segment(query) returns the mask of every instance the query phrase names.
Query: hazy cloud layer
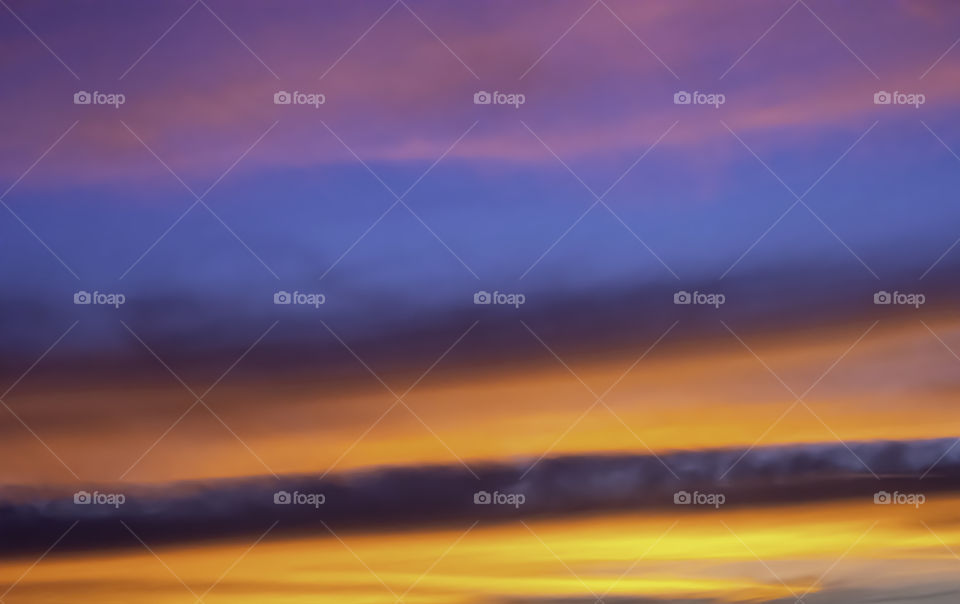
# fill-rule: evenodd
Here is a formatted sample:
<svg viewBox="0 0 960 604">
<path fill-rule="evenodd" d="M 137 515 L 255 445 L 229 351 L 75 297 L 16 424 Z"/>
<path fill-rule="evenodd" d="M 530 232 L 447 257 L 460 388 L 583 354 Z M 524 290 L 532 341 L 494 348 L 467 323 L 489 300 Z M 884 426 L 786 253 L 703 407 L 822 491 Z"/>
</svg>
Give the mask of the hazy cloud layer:
<svg viewBox="0 0 960 604">
<path fill-rule="evenodd" d="M 83 488 L 94 502 L 75 504 L 75 496 L 9 488 L 4 491 L 5 502 L 0 508 L 0 531 L 5 536 L 0 547 L 8 555 L 45 549 L 75 521 L 79 521 L 62 542 L 60 549 L 96 549 L 136 545 L 120 521 L 129 525 L 143 540 L 154 545 L 257 535 L 278 520 L 277 533 L 291 535 L 326 534 L 325 523 L 336 531 L 375 531 L 419 526 L 458 525 L 479 520 L 496 522 L 535 516 L 634 510 L 659 510 L 670 514 L 714 509 L 695 500 L 699 496 L 723 495 L 723 506 L 759 506 L 851 498 L 870 502 L 878 491 L 924 494 L 931 499 L 940 491 L 960 489 L 960 449 L 949 439 L 927 441 L 836 444 L 815 444 L 768 448 L 673 453 L 661 456 L 586 456 L 543 459 L 528 472 L 533 459 L 511 465 L 489 465 L 478 469 L 478 479 L 461 466 L 389 468 L 317 478 L 303 476 L 267 477 L 199 483 L 183 483 L 154 487 L 90 485 Z M 691 505 L 677 505 L 674 498 L 683 490 L 695 498 Z M 122 494 L 125 500 L 119 504 L 115 494 Z"/>
</svg>

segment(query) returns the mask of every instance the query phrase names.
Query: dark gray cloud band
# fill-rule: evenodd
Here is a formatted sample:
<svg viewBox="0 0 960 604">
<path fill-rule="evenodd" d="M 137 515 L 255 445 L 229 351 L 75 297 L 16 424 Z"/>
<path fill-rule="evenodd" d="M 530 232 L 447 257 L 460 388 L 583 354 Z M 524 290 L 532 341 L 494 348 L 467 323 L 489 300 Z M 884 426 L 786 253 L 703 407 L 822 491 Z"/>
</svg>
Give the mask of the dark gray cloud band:
<svg viewBox="0 0 960 604">
<path fill-rule="evenodd" d="M 758 448 L 748 453 L 741 449 L 669 453 L 662 456 L 572 456 L 544 459 L 527 473 L 532 461 L 477 467 L 478 479 L 461 466 L 391 467 L 333 475 L 321 479 L 307 476 L 263 477 L 149 486 L 115 485 L 82 485 L 81 504 L 72 493 L 6 488 L 0 493 L 0 554 L 9 556 L 44 551 L 77 521 L 57 549 L 84 550 L 140 546 L 122 522 L 151 546 L 212 540 L 256 538 L 276 521 L 275 535 L 324 536 L 328 530 L 373 532 L 385 530 L 469 525 L 475 521 L 502 522 L 523 518 L 638 510 L 678 514 L 715 509 L 709 496 L 723 495 L 723 506 L 760 506 L 848 499 L 868 501 L 878 492 L 922 493 L 929 499 L 947 491 L 960 490 L 960 450 L 950 438 L 937 440 L 851 443 L 849 448 L 839 443 Z M 694 502 L 677 505 L 677 492 L 688 492 Z"/>
<path fill-rule="evenodd" d="M 857 322 L 867 325 L 875 319 L 903 320 L 902 309 L 873 304 L 873 293 L 881 289 L 925 292 L 927 303 L 921 310 L 926 317 L 947 311 L 960 297 L 955 280 L 938 277 L 956 270 L 947 258 L 941 271 L 918 284 L 915 280 L 919 270 L 914 267 L 880 283 L 860 267 L 808 266 L 795 265 L 731 276 L 723 280 L 622 282 L 566 290 L 513 282 L 509 290 L 523 292 L 527 302 L 519 308 L 473 304 L 473 292 L 485 287 L 472 282 L 460 286 L 446 285 L 437 294 L 444 302 L 437 308 L 423 308 L 386 295 L 358 294 L 326 284 L 327 303 L 318 310 L 273 305 L 274 283 L 245 288 L 223 299 L 196 291 L 159 295 L 154 292 L 127 292 L 127 304 L 103 313 L 79 312 L 65 290 L 58 304 L 46 304 L 5 291 L 0 299 L 0 377 L 13 381 L 74 321 L 80 321 L 38 368 L 54 380 L 59 374 L 74 379 L 135 379 L 156 369 L 156 361 L 123 325 L 120 319 L 187 380 L 209 381 L 210 373 L 230 365 L 276 320 L 277 324 L 244 362 L 242 370 L 249 374 L 305 370 L 331 384 L 342 380 L 344 373 L 357 368 L 356 360 L 324 326 L 328 326 L 383 376 L 408 377 L 422 372 L 476 320 L 480 323 L 444 365 L 472 371 L 500 367 L 505 362 L 527 363 L 543 357 L 541 347 L 519 323 L 522 319 L 565 358 L 595 357 L 648 346 L 675 321 L 679 323 L 659 349 L 662 353 L 689 343 L 730 339 L 719 318 L 746 337 L 754 333 L 783 333 Z M 718 309 L 673 304 L 676 291 L 722 292 L 727 302 Z"/>
</svg>

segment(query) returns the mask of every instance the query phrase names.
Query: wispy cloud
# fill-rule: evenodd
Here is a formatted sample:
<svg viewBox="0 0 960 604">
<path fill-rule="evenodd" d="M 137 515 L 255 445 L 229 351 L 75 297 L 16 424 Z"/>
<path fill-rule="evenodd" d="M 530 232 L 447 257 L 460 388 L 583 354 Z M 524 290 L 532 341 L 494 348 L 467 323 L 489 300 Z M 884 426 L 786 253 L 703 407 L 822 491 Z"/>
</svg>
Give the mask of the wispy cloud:
<svg viewBox="0 0 960 604">
<path fill-rule="evenodd" d="M 464 520 L 494 522 L 546 516 L 633 510 L 669 510 L 676 514 L 705 505 L 702 501 L 677 501 L 679 496 L 715 498 L 706 504 L 732 508 L 850 499 L 869 502 L 881 491 L 934 494 L 960 489 L 960 450 L 951 438 L 928 441 L 829 443 L 751 449 L 678 452 L 659 456 L 590 456 L 560 457 L 543 460 L 527 473 L 532 460 L 478 467 L 474 477 L 461 466 L 393 467 L 331 475 L 321 480 L 307 476 L 270 477 L 170 484 L 150 487 L 118 484 L 82 485 L 79 505 L 74 493 L 18 488 L 3 489 L 0 522 L 5 538 L 0 550 L 10 556 L 44 548 L 67 526 L 79 521 L 60 549 L 97 549 L 131 546 L 121 521 L 136 528 L 138 536 L 155 545 L 256 535 L 275 521 L 278 535 L 324 534 L 324 522 L 341 530 L 367 532 L 394 528 L 456 525 Z"/>
</svg>

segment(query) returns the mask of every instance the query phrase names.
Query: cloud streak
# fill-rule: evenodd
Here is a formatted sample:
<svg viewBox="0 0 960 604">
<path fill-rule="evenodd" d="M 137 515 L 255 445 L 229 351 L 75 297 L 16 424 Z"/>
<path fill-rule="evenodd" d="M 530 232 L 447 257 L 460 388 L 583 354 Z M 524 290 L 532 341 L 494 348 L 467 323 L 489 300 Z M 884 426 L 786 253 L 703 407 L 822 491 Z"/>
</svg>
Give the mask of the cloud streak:
<svg viewBox="0 0 960 604">
<path fill-rule="evenodd" d="M 493 522 L 548 516 L 641 510 L 683 514 L 700 506 L 676 506 L 674 496 L 679 491 L 723 494 L 727 508 L 850 499 L 871 500 L 877 491 L 925 493 L 928 498 L 960 488 L 960 450 L 952 439 L 921 441 L 811 444 L 741 450 L 686 451 L 654 456 L 574 456 L 545 459 L 530 469 L 532 460 L 482 466 L 476 479 L 459 466 L 392 467 L 328 476 L 322 479 L 306 476 L 264 477 L 155 486 L 89 485 L 83 490 L 99 494 L 104 504 L 76 505 L 72 494 L 13 488 L 3 489 L 0 510 L 1 553 L 8 556 L 40 551 L 78 521 L 59 549 L 85 550 L 136 546 L 121 521 L 152 545 L 228 539 L 258 535 L 275 521 L 278 534 L 297 536 L 326 534 L 325 524 L 337 531 L 372 532 L 402 528 L 452 526 L 477 520 Z M 502 503 L 477 504 L 474 496 L 481 491 L 500 494 Z M 284 491 L 297 501 L 277 505 L 276 493 Z M 125 500 L 120 506 L 107 494 L 122 493 Z"/>
<path fill-rule="evenodd" d="M 877 87 L 920 86 L 929 99 L 924 115 L 945 114 L 958 101 L 956 60 L 948 56 L 920 82 L 921 68 L 941 53 L 938 24 L 903 10 L 885 12 L 874 27 L 912 31 L 917 43 L 909 47 L 880 46 L 861 51 L 883 76 L 879 83 L 810 15 L 798 7 L 722 81 L 717 78 L 748 46 L 751 35 L 741 28 L 755 8 L 744 4 L 721 12 L 700 6 L 668 8 L 610 3 L 616 17 L 599 5 L 522 79 L 517 79 L 574 22 L 578 11 L 558 11 L 534 1 L 509 8 L 509 18 L 474 19 L 471 9 L 411 3 L 458 56 L 454 57 L 411 15 L 398 6 L 322 80 L 318 76 L 355 41 L 345 32 L 361 33 L 379 14 L 370 7 L 345 7 L 337 17 L 282 19 L 264 30 L 246 5 L 213 6 L 269 64 L 284 65 L 279 81 L 243 50 L 217 20 L 201 9 L 194 10 L 122 81 L 99 65 L 112 63 L 58 19 L 45 33 L 52 47 L 75 49 L 72 58 L 83 75 L 80 87 L 122 89 L 129 101 L 120 111 L 87 111 L 69 104 L 77 82 L 68 77 L 26 78 L 10 63 L 1 74 L 21 82 L 14 94 L 28 100 L 0 148 L 0 169 L 14 177 L 23 167 L 24 141 L 42 140 L 52 114 L 74 113 L 80 120 L 70 158 L 45 185 L 165 178 L 117 119 L 126 121 L 177 170 L 195 179 L 226 168 L 247 139 L 277 119 L 289 123 L 292 108 L 272 105 L 273 92 L 285 88 L 323 91 L 329 102 L 294 128 L 281 126 L 251 162 L 261 170 L 294 166 L 307 168 L 352 160 L 352 156 L 318 124 L 321 119 L 350 134 L 350 145 L 367 161 L 405 162 L 434 160 L 464 126 L 481 117 L 484 125 L 451 152 L 451 157 L 484 161 L 553 162 L 553 158 L 517 122 L 526 119 L 565 158 L 589 158 L 637 149 L 637 133 L 659 132 L 678 118 L 685 123 L 662 144 L 684 149 L 728 136 L 717 124 L 718 116 L 751 139 L 773 144 L 780 138 L 806 139 L 880 115 L 871 100 Z M 470 99 L 477 88 L 522 91 L 530 101 L 521 111 L 479 112 Z M 670 103 L 675 90 L 719 88 L 731 100 L 721 112 L 689 111 Z M 855 26 L 852 13 L 827 15 L 856 47 L 873 41 Z M 807 49 L 804 64 L 794 64 L 792 54 L 798 39 L 823 40 L 816 50 Z M 569 67 L 589 47 L 591 64 L 575 67 L 578 86 L 571 89 Z M 639 33 L 681 78 L 676 80 L 633 35 Z M 25 52 L 35 50 L 32 37 L 13 28 L 14 44 Z M 403 64 L 386 63 L 378 48 L 391 47 Z M 150 30 L 124 11 L 125 18 L 149 41 Z M 445 73 L 445 78 L 423 78 L 425 70 Z M 477 80 L 457 61 L 459 56 L 481 79 Z M 941 17 L 946 23 L 956 10 L 950 6 Z M 316 4 L 305 11 L 328 11 Z M 415 126 L 398 130 L 397 122 Z M 167 14 L 152 16 L 161 23 Z"/>
</svg>

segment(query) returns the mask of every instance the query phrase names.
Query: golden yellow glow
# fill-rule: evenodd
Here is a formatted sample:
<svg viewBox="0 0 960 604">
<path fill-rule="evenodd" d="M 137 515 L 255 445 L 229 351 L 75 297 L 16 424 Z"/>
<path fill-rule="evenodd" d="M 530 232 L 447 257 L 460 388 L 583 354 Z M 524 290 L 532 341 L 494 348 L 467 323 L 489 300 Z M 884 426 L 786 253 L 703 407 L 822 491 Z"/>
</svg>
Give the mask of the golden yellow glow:
<svg viewBox="0 0 960 604">
<path fill-rule="evenodd" d="M 132 542 L 132 549 L 106 554 L 51 555 L 31 569 L 32 560 L 0 562 L 0 584 L 16 583 L 4 602 L 191 602 L 202 595 L 205 602 L 395 602 L 400 595 L 408 603 L 493 602 L 512 597 L 594 599 L 601 597 L 699 598 L 719 602 L 763 602 L 830 590 L 838 586 L 880 590 L 913 573 L 931 584 L 954 579 L 960 571 L 960 563 L 947 548 L 960 548 L 960 525 L 954 512 L 960 498 L 932 495 L 922 507 L 876 506 L 872 502 L 839 503 L 793 507 L 709 511 L 683 514 L 623 515 L 532 521 L 451 529 L 381 534 L 345 534 L 297 539 L 268 537 L 250 550 L 250 541 L 198 546 L 154 548 L 157 556 Z"/>
<path fill-rule="evenodd" d="M 798 394 L 816 384 L 803 402 L 784 414 L 797 399 L 735 339 L 661 355 L 658 348 L 616 383 L 650 343 L 638 343 L 637 350 L 601 359 L 568 359 L 571 368 L 598 394 L 617 383 L 599 406 L 589 391 L 545 351 L 542 365 L 510 367 L 486 376 L 443 372 L 442 363 L 404 399 L 412 412 L 396 402 L 370 375 L 363 388 L 340 392 L 319 388 L 305 377 L 277 382 L 224 381 L 206 400 L 230 429 L 199 405 L 166 432 L 194 401 L 171 377 L 160 389 L 114 386 L 112 391 L 79 388 L 52 394 L 42 392 L 9 403 L 84 481 L 113 481 L 133 467 L 124 479 L 135 483 L 279 473 L 319 473 L 386 464 L 457 463 L 456 457 L 469 461 L 599 452 L 647 453 L 646 445 L 656 451 L 759 445 L 843 440 L 916 439 L 954 436 L 960 409 L 953 403 L 958 393 L 950 388 L 931 388 L 931 376 L 955 373 L 956 361 L 924 327 L 914 324 L 906 327 L 878 326 L 845 355 L 822 381 L 817 381 L 863 333 L 867 326 L 797 336 L 782 342 L 744 335 L 752 349 Z M 12 462 L 4 468 L 9 483 L 67 483 L 74 479 L 29 431 L 13 432 L 4 444 Z M 957 325 L 936 321 L 930 324 L 948 339 Z M 62 417 L 62 408 L 77 409 L 75 419 Z M 124 404 L 134 396 L 138 406 Z"/>
</svg>

